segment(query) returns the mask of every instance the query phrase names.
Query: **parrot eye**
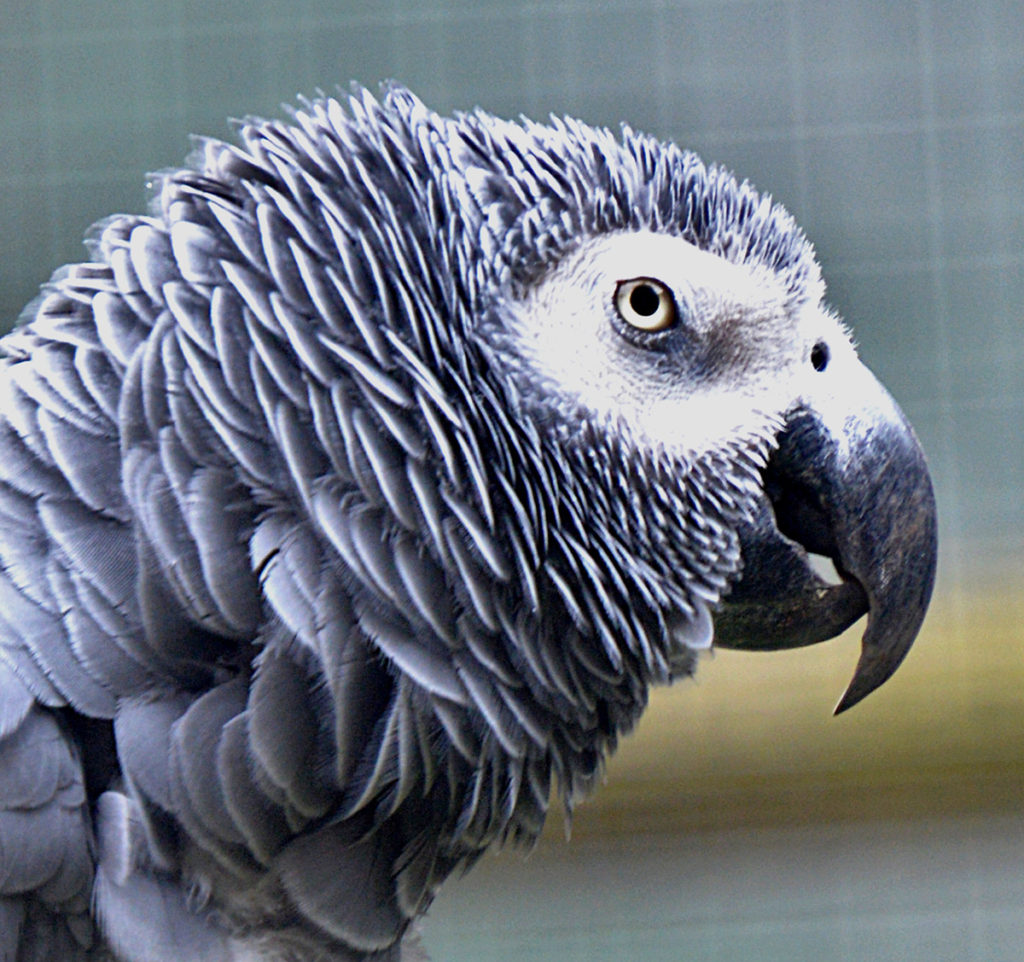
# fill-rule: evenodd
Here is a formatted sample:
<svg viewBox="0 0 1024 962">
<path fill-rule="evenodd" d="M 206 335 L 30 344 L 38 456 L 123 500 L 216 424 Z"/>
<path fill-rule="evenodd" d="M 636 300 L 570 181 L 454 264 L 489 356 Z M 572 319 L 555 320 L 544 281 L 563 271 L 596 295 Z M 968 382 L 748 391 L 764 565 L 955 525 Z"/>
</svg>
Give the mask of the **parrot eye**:
<svg viewBox="0 0 1024 962">
<path fill-rule="evenodd" d="M 618 282 L 615 295 L 615 308 L 620 318 L 632 327 L 642 331 L 651 332 L 663 331 L 673 325 L 677 318 L 677 311 L 675 302 L 671 292 L 663 283 L 653 278 L 642 277 Z"/>
</svg>

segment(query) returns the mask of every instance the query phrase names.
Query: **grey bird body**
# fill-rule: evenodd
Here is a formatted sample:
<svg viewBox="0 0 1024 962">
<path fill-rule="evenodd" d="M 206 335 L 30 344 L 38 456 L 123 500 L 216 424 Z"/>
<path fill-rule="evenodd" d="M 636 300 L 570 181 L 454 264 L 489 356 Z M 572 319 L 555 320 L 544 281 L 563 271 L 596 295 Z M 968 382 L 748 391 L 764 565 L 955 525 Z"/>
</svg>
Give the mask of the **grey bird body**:
<svg viewBox="0 0 1024 962">
<path fill-rule="evenodd" d="M 289 123 L 249 122 L 238 146 L 205 140 L 188 167 L 161 175 L 149 217 L 116 216 L 96 228 L 89 261 L 58 273 L 0 348 L 0 959 L 411 960 L 409 929 L 445 878 L 493 846 L 536 839 L 553 790 L 569 807 L 594 785 L 604 759 L 643 711 L 650 686 L 692 673 L 698 653 L 712 644 L 773 648 L 824 640 L 870 611 L 861 664 L 842 707 L 853 703 L 895 671 L 921 623 L 934 576 L 934 505 L 921 451 L 898 409 L 857 359 L 843 328 L 822 305 L 824 290 L 810 245 L 783 209 L 690 154 L 625 130 L 621 139 L 573 121 L 514 125 L 483 114 L 440 117 L 398 88 L 378 103 L 366 94 L 305 104 Z M 805 548 L 833 557 L 843 582 L 829 587 L 812 573 Z"/>
</svg>

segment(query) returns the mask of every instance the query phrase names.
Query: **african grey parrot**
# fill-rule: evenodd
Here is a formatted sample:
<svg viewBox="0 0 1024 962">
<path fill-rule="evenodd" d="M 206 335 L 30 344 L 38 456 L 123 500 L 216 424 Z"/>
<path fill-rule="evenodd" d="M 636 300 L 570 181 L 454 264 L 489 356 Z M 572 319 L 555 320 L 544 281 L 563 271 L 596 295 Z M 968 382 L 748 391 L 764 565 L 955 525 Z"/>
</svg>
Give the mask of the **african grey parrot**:
<svg viewBox="0 0 1024 962">
<path fill-rule="evenodd" d="M 366 93 L 302 103 L 289 121 L 242 124 L 239 145 L 201 140 L 189 166 L 159 175 L 150 216 L 115 216 L 96 227 L 88 261 L 59 271 L 0 345 L 0 956 L 4 961 L 102 959 L 127 962 L 411 959 L 410 923 L 425 911 L 442 880 L 493 846 L 536 839 L 553 792 L 569 807 L 595 784 L 604 759 L 643 711 L 650 687 L 690 673 L 707 647 L 778 648 L 823 641 L 868 613 L 861 660 L 840 708 L 854 704 L 895 671 L 920 627 L 935 575 L 934 501 L 923 455 L 903 414 L 860 362 L 840 321 L 823 305 L 824 287 L 811 247 L 786 211 L 720 168 L 625 128 L 619 136 L 569 119 L 511 123 L 480 112 L 442 118 L 398 86 L 378 100 Z M 840 577 L 832 585 L 815 574 L 807 552 L 830 556 Z"/>
</svg>

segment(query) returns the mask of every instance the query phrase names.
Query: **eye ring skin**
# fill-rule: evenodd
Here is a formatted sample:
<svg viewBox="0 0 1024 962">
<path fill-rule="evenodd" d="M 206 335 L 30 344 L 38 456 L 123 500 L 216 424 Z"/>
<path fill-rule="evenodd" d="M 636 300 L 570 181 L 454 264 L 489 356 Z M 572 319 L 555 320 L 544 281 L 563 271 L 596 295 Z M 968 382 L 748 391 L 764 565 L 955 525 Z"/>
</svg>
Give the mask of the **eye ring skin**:
<svg viewBox="0 0 1024 962">
<path fill-rule="evenodd" d="M 657 333 L 667 330 L 676 324 L 679 314 L 675 299 L 669 287 L 654 277 L 637 277 L 617 282 L 614 305 L 617 316 L 632 329 L 647 333 Z"/>
</svg>

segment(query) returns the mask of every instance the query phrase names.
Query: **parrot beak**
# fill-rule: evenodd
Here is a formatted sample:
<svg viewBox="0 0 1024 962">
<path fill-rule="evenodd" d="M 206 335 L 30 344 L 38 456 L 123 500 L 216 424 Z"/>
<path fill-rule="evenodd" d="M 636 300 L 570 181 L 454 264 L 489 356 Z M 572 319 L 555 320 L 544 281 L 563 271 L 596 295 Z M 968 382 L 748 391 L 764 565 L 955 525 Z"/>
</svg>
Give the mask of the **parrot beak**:
<svg viewBox="0 0 1024 962">
<path fill-rule="evenodd" d="M 834 637 L 866 613 L 869 617 L 854 677 L 835 709 L 837 714 L 853 706 L 890 677 L 905 657 L 921 626 L 933 588 L 937 550 L 935 501 L 924 455 L 909 423 L 892 398 L 864 366 L 854 358 L 843 373 L 843 390 L 802 401 L 789 416 L 764 474 L 764 500 L 740 534 L 744 569 L 715 617 L 716 644 L 725 648 L 772 650 L 808 645 Z M 809 552 L 830 558 L 841 581 L 831 585 L 810 566 Z"/>
</svg>

